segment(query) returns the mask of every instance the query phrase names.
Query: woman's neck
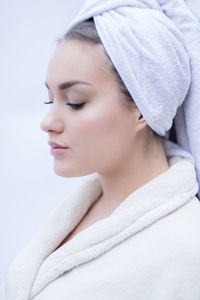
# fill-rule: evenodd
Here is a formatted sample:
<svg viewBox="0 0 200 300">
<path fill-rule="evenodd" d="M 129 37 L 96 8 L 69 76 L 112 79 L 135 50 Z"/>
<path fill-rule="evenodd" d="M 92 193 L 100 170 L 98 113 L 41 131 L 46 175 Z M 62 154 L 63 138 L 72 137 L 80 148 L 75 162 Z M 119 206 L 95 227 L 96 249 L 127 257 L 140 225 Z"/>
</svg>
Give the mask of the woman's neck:
<svg viewBox="0 0 200 300">
<path fill-rule="evenodd" d="M 98 201 L 98 206 L 102 209 L 113 210 L 130 194 L 148 182 L 152 180 L 156 177 L 165 172 L 169 169 L 169 165 L 164 149 L 163 144 L 161 139 L 152 150 L 145 154 L 141 152 L 135 153 L 122 161 L 119 165 L 123 167 L 117 168 L 112 172 L 101 174 L 99 174 L 102 187 L 102 195 Z"/>
</svg>

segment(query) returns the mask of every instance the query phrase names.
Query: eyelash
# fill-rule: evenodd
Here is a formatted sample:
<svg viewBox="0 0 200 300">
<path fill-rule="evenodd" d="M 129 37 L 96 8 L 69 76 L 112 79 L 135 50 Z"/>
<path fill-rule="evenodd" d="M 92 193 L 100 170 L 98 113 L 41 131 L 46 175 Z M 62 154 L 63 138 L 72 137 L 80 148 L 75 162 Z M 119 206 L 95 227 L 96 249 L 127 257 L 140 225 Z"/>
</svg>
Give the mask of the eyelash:
<svg viewBox="0 0 200 300">
<path fill-rule="evenodd" d="M 72 107 L 72 109 L 77 110 L 82 108 L 83 107 L 85 103 L 79 103 L 75 104 L 71 103 L 66 103 L 66 105 L 68 105 Z M 44 102 L 44 104 L 51 104 L 54 102 L 50 101 L 48 102 Z"/>
</svg>

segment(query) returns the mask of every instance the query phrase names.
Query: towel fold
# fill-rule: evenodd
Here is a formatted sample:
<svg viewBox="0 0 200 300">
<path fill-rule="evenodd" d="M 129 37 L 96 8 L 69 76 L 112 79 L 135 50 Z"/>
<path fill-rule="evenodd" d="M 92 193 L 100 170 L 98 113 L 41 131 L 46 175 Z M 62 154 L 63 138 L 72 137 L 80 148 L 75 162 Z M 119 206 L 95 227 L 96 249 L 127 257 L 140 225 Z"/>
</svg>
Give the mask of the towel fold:
<svg viewBox="0 0 200 300">
<path fill-rule="evenodd" d="M 93 17 L 98 34 L 110 58 L 136 104 L 149 126 L 161 136 L 165 137 L 165 148 L 168 154 L 179 155 L 188 159 L 195 165 L 198 182 L 200 183 L 200 119 L 199 115 L 200 105 L 200 24 L 183 0 L 88 0 L 81 10 L 68 26 L 67 31 L 71 29 L 76 24 Z M 177 144 L 169 141 L 170 130 L 174 122 L 177 140 Z M 197 194 L 200 198 L 200 188 Z"/>
<path fill-rule="evenodd" d="M 113 248 L 125 244 L 125 240 L 135 236 L 136 244 L 132 241 L 133 248 L 138 244 L 137 239 L 141 232 L 148 228 L 151 232 L 150 236 L 152 245 L 158 239 L 158 232 L 152 229 L 152 224 L 162 221 L 168 223 L 164 228 L 158 223 L 159 236 L 165 236 L 165 240 L 169 238 L 169 226 L 175 226 L 183 222 L 183 226 L 179 233 L 179 239 L 183 230 L 185 244 L 189 245 L 195 241 L 197 249 L 190 248 L 192 261 L 187 269 L 187 274 L 193 270 L 194 250 L 199 249 L 198 224 L 192 221 L 198 219 L 196 211 L 200 210 L 199 203 L 195 196 L 198 189 L 194 166 L 186 160 L 179 157 L 169 157 L 170 168 L 126 197 L 109 216 L 87 227 L 58 249 L 54 251 L 64 238 L 73 230 L 102 192 L 102 188 L 98 173 L 94 173 L 82 179 L 74 188 L 64 201 L 52 211 L 23 250 L 19 254 L 12 263 L 7 274 L 5 285 L 5 291 L 0 289 L 0 300 L 30 300 L 38 297 L 42 299 L 59 299 L 60 287 L 67 289 L 62 294 L 62 299 L 69 295 L 70 299 L 86 299 L 84 294 L 77 289 L 77 279 L 75 275 L 72 290 L 68 281 L 73 275 L 72 269 L 81 267 L 84 263 L 86 270 L 82 273 L 80 269 L 77 274 L 82 274 L 87 280 L 86 287 L 82 281 L 83 290 L 89 293 L 88 299 L 95 299 L 100 287 L 96 287 L 96 295 L 90 294 L 91 288 L 90 282 L 101 270 L 97 267 L 95 272 L 90 272 L 90 262 L 99 264 L 97 258 L 111 254 L 109 261 L 113 261 Z M 141 287 L 141 293 L 137 294 L 137 288 L 132 288 L 137 277 L 137 271 L 133 276 L 129 276 L 125 279 L 130 281 L 130 298 L 143 299 L 145 280 L 143 276 L 148 269 L 153 271 L 155 267 L 141 269 L 141 263 L 135 268 L 138 263 L 128 246 L 129 261 L 135 266 L 132 270 L 140 270 L 139 280 Z M 169 265 L 168 260 L 174 262 L 171 254 L 182 252 L 174 241 L 171 249 L 167 251 L 163 264 L 163 251 L 159 254 L 162 262 L 161 269 L 165 270 Z M 105 297 L 101 297 L 102 289 L 97 299 L 124 299 L 121 294 L 113 296 L 110 290 Z M 175 221 L 164 220 L 168 215 L 178 214 L 182 209 L 186 211 L 184 217 L 175 217 Z M 179 277 L 182 273 L 176 264 L 172 270 L 178 274 L 178 289 L 182 288 L 182 282 Z M 154 287 L 159 291 L 159 284 L 151 275 L 147 281 L 151 280 Z M 67 277 L 66 282 L 55 286 L 55 280 L 61 280 L 64 273 Z M 196 276 L 192 275 L 189 280 L 196 288 Z M 122 257 L 126 256 L 123 251 L 118 248 L 118 255 Z M 190 228 L 191 232 L 189 240 L 185 236 Z M 145 249 L 149 247 L 147 240 L 141 249 Z M 193 291 L 194 299 L 199 296 L 199 292 Z M 100 266 L 108 270 L 108 264 L 104 263 Z M 151 296 L 147 299 L 163 299 L 162 297 L 155 297 Z M 126 275 L 131 271 L 128 263 Z M 195 265 L 195 272 L 199 272 L 199 268 Z M 191 215 L 188 206 L 193 208 Z M 175 299 L 173 296 L 164 299 Z M 167 276 L 167 278 L 171 281 L 171 276 Z M 55 293 L 50 292 L 52 287 Z M 51 284 L 56 287 L 55 291 Z M 107 281 L 104 287 L 108 286 Z"/>
</svg>

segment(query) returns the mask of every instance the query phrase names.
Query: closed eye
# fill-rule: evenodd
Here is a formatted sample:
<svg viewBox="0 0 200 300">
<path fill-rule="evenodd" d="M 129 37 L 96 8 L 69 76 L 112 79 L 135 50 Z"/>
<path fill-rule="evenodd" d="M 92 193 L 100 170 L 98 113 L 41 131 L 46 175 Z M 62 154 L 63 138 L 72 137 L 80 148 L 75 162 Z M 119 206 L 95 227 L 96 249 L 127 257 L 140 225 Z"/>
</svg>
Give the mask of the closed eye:
<svg viewBox="0 0 200 300">
<path fill-rule="evenodd" d="M 52 104 L 54 102 L 50 101 L 48 102 L 44 102 L 44 104 Z"/>
<path fill-rule="evenodd" d="M 81 109 L 84 105 L 86 103 L 79 103 L 75 104 L 71 103 L 67 103 L 65 104 L 70 106 L 75 110 Z"/>
<path fill-rule="evenodd" d="M 66 105 L 68 105 L 72 107 L 72 109 L 76 110 L 81 109 L 84 105 L 86 103 L 83 102 L 81 103 L 75 103 L 77 104 L 73 103 L 66 103 Z M 53 102 L 54 101 L 50 101 L 46 102 L 45 100 L 44 104 L 52 104 Z"/>
</svg>

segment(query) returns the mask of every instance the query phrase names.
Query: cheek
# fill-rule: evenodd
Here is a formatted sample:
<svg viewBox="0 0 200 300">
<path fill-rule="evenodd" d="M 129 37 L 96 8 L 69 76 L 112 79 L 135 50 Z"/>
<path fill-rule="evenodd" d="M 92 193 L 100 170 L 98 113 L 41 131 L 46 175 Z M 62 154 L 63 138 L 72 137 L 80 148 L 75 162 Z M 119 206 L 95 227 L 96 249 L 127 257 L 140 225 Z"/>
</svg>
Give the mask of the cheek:
<svg viewBox="0 0 200 300">
<path fill-rule="evenodd" d="M 96 152 L 109 151 L 109 147 L 112 152 L 112 148 L 117 147 L 123 143 L 123 139 L 128 135 L 124 133 L 128 132 L 127 131 L 125 117 L 119 109 L 113 109 L 113 107 L 109 108 L 109 106 L 86 112 L 83 114 L 81 114 L 72 120 L 71 120 L 69 133 L 72 146 L 72 148 L 74 144 L 74 150 L 78 151 L 82 151 L 86 150 L 89 153 Z"/>
</svg>

